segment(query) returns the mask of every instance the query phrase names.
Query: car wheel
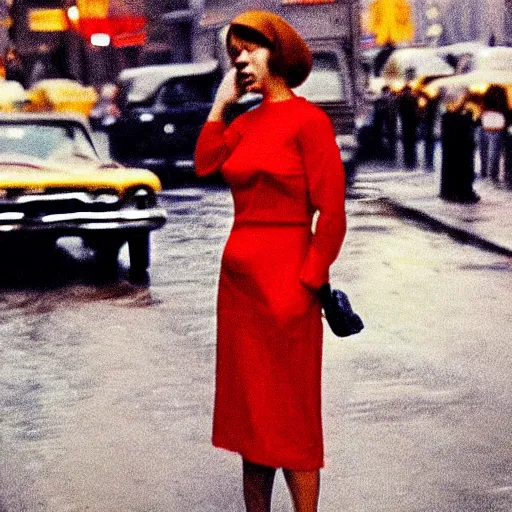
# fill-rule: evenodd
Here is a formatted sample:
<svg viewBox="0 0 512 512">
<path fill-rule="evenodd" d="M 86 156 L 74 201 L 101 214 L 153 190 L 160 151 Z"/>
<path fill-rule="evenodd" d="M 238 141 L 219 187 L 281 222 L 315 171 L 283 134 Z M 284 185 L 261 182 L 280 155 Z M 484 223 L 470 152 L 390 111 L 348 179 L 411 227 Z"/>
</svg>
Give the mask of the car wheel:
<svg viewBox="0 0 512 512">
<path fill-rule="evenodd" d="M 103 276 L 111 277 L 117 275 L 118 265 L 118 261 L 119 251 L 122 244 L 118 241 L 97 241 L 94 243 L 96 255 L 96 260 L 100 274 Z"/>
<path fill-rule="evenodd" d="M 143 279 L 147 277 L 147 270 L 150 264 L 150 237 L 149 232 L 143 232 L 132 235 L 128 240 L 130 264 L 130 275 L 132 279 Z"/>
</svg>

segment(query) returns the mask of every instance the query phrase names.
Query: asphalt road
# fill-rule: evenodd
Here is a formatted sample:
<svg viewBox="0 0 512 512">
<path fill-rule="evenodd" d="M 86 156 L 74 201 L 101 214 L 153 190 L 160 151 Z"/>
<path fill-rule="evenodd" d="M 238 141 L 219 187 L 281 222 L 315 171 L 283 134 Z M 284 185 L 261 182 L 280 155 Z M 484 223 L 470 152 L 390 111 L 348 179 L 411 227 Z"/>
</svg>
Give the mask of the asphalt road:
<svg viewBox="0 0 512 512">
<path fill-rule="evenodd" d="M 221 252 L 232 221 L 230 195 L 224 188 L 187 187 L 168 191 L 162 199 L 169 212 L 169 223 L 152 237 L 153 255 L 150 286 L 135 286 L 127 280 L 128 256 L 125 248 L 121 253 L 119 278 L 109 283 L 96 279 L 94 256 L 83 249 L 77 239 L 65 240 L 48 264 L 37 250 L 8 264 L 0 280 L 0 512 L 168 512 L 243 511 L 239 457 L 210 447 L 214 370 L 216 285 Z M 364 332 L 350 339 L 338 340 L 326 329 L 324 359 L 324 421 L 326 457 L 320 508 L 321 512 L 471 512 L 512 510 L 512 392 L 511 321 L 511 260 L 458 242 L 396 217 L 370 194 L 348 202 L 348 236 L 341 255 L 332 270 L 332 283 L 345 289 L 366 324 Z M 275 489 L 275 512 L 292 511 L 281 475 Z"/>
</svg>

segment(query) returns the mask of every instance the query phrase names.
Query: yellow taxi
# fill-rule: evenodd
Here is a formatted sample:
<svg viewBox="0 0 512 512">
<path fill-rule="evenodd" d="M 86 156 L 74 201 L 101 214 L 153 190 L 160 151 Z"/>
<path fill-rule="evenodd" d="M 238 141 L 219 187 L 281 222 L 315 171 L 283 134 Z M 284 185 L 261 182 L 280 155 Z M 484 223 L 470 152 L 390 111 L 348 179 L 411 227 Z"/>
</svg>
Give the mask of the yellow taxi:
<svg viewBox="0 0 512 512">
<path fill-rule="evenodd" d="M 486 47 L 475 54 L 467 72 L 448 77 L 440 78 L 432 81 L 422 90 L 431 99 L 442 102 L 454 92 L 462 89 L 466 90 L 467 105 L 473 112 L 475 118 L 478 118 L 481 112 L 483 95 L 491 85 L 500 85 L 506 90 L 509 109 L 512 109 L 512 47 Z"/>
<path fill-rule="evenodd" d="M 63 112 L 73 112 L 88 116 L 98 99 L 98 95 L 94 87 L 90 86 L 85 86 L 75 80 L 58 78 L 60 79 L 46 79 L 38 81 L 27 90 L 27 97 L 30 103 L 26 110 L 36 112 L 48 111 Z"/>
<path fill-rule="evenodd" d="M 79 115 L 58 113 L 0 113 L 0 238 L 16 240 L 29 238 L 47 245 L 64 236 L 77 236 L 82 238 L 85 244 L 95 250 L 101 264 L 111 269 L 117 267 L 118 254 L 122 245 L 127 241 L 130 258 L 130 270 L 133 276 L 145 276 L 150 262 L 150 232 L 163 226 L 166 221 L 166 211 L 158 206 L 158 192 L 162 189 L 157 175 L 147 170 L 126 168 L 116 163 L 102 161 L 97 154 L 86 119 Z"/>
</svg>

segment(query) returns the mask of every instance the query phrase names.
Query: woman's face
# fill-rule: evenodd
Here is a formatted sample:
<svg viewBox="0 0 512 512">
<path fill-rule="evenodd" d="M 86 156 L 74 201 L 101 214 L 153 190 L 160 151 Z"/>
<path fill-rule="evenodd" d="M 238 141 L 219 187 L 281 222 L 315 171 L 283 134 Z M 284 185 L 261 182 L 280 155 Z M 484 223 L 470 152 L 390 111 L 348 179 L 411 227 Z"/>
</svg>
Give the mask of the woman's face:
<svg viewBox="0 0 512 512">
<path fill-rule="evenodd" d="M 230 42 L 230 55 L 233 63 L 237 70 L 237 81 L 242 93 L 249 92 L 254 92 L 263 93 L 267 90 L 272 77 L 269 67 L 270 50 L 263 46 L 237 38 L 233 36 Z"/>
</svg>

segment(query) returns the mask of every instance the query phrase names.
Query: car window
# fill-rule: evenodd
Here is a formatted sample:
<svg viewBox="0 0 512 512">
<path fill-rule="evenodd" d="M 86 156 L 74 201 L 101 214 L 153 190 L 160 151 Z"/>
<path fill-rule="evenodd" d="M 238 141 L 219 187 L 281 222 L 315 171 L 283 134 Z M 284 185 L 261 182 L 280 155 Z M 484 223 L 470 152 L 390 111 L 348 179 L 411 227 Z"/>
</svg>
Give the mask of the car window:
<svg viewBox="0 0 512 512">
<path fill-rule="evenodd" d="M 188 102 L 208 102 L 212 101 L 212 93 L 213 85 L 210 79 L 203 77 L 199 79 L 196 77 L 184 77 L 171 80 L 162 86 L 158 94 L 159 102 L 166 105 L 173 105 Z"/>
<path fill-rule="evenodd" d="M 66 127 L 66 137 L 59 142 L 59 145 L 56 150 L 49 155 L 48 159 L 62 159 L 73 158 L 98 159 L 97 155 L 88 138 L 85 134 L 83 130 L 75 126 L 70 127 Z"/>
<path fill-rule="evenodd" d="M 312 68 L 319 71 L 322 70 L 335 71 L 339 68 L 337 56 L 331 52 L 320 52 L 312 54 Z"/>
<path fill-rule="evenodd" d="M 297 95 L 302 96 L 311 101 L 349 101 L 349 86 L 345 81 L 345 77 L 349 76 L 344 67 L 345 63 L 340 61 L 338 55 L 331 52 L 319 52 L 313 54 L 312 70 L 305 82 L 298 87 L 294 89 Z"/>
<path fill-rule="evenodd" d="M 456 74 L 460 74 L 467 73 L 474 70 L 475 66 L 475 59 L 474 55 L 470 54 L 465 54 L 460 57 L 458 61 L 457 60 Z"/>
<path fill-rule="evenodd" d="M 451 74 L 455 71 L 449 64 L 440 57 L 433 53 L 427 51 L 409 52 L 402 52 L 397 51 L 389 57 L 382 71 L 382 76 L 389 80 L 394 80 L 405 79 L 409 80 L 426 75 L 444 75 Z"/>
<path fill-rule="evenodd" d="M 62 126 L 39 124 L 14 124 L 1 124 L 0 129 L 0 155 L 24 155 L 44 160 L 65 160 L 76 158 L 98 159 L 95 151 L 84 132 L 76 126 Z"/>
</svg>

